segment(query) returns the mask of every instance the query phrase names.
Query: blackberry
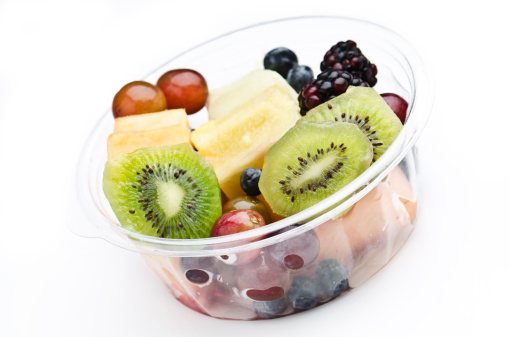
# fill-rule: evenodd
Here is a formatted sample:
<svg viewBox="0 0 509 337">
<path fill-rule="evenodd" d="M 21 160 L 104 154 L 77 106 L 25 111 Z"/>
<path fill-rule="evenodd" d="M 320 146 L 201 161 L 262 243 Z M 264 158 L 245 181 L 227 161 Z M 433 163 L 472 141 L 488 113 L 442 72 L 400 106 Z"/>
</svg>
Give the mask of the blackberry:
<svg viewBox="0 0 509 337">
<path fill-rule="evenodd" d="M 377 69 L 376 65 L 371 63 L 362 53 L 354 41 L 348 40 L 345 42 L 339 42 L 330 49 L 325 55 L 323 60 L 320 65 L 321 71 L 338 70 L 347 71 L 352 74 L 354 78 L 358 78 L 368 83 L 372 88 L 377 82 L 376 76 L 377 74 Z"/>
<path fill-rule="evenodd" d="M 305 116 L 308 111 L 313 108 L 345 92 L 349 86 L 349 85 L 369 87 L 368 83 L 359 78 L 355 78 L 350 72 L 338 70 L 331 70 L 320 73 L 314 81 L 305 85 L 300 93 L 298 98 L 300 107 L 301 108 L 300 112 L 302 116 Z"/>
</svg>

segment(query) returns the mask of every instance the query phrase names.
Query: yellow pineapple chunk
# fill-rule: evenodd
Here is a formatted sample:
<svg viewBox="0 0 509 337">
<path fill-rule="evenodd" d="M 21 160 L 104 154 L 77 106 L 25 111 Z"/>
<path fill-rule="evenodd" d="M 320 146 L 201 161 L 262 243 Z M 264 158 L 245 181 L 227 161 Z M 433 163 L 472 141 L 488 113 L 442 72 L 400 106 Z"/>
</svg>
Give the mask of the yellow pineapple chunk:
<svg viewBox="0 0 509 337">
<path fill-rule="evenodd" d="M 224 117 L 234 111 L 245 102 L 252 99 L 261 94 L 270 87 L 278 86 L 296 101 L 298 96 L 295 91 L 280 74 L 272 70 L 260 69 L 256 69 L 236 81 L 219 88 L 211 91 L 208 98 L 207 105 L 209 120 L 216 120 Z"/>
<path fill-rule="evenodd" d="M 300 117 L 297 99 L 290 96 L 287 91 L 283 89 L 278 85 L 273 85 L 236 108 L 226 116 L 220 119 L 207 122 L 192 133 L 191 140 L 200 153 L 213 165 L 222 190 L 229 199 L 245 194 L 240 187 L 240 175 L 245 168 L 251 167 L 262 168 L 264 156 L 268 149 L 292 127 Z"/>
<path fill-rule="evenodd" d="M 148 113 L 115 118 L 114 132 L 142 131 L 182 124 L 188 124 L 187 115 L 184 109 L 174 109 L 158 112 Z"/>
</svg>

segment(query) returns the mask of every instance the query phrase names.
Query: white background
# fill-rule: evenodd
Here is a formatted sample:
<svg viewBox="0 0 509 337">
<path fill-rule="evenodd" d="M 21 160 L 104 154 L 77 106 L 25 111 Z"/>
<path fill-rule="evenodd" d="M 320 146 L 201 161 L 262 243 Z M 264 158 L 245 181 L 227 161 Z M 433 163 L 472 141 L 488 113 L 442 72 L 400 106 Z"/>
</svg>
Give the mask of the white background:
<svg viewBox="0 0 509 337">
<path fill-rule="evenodd" d="M 295 336 L 508 336 L 509 287 L 507 242 L 509 238 L 507 160 L 509 55 L 506 35 L 509 30 L 507 14 L 498 1 L 302 1 L 233 1 L 112 1 L 0 1 L 0 336 L 270 336 L 283 333 Z M 80 238 L 67 230 L 64 220 L 67 192 L 81 147 L 92 127 L 110 105 L 113 96 L 123 84 L 140 78 L 177 53 L 217 35 L 250 24 L 277 18 L 313 14 L 349 16 L 370 20 L 391 28 L 410 41 L 433 71 L 436 89 L 434 111 L 418 144 L 421 164 L 420 178 L 423 186 L 422 220 L 404 247 L 389 265 L 362 286 L 341 299 L 305 313 L 270 321 L 246 322 L 222 321 L 197 314 L 175 301 L 165 286 L 148 271 L 139 255 L 121 249 L 101 240 Z"/>
</svg>

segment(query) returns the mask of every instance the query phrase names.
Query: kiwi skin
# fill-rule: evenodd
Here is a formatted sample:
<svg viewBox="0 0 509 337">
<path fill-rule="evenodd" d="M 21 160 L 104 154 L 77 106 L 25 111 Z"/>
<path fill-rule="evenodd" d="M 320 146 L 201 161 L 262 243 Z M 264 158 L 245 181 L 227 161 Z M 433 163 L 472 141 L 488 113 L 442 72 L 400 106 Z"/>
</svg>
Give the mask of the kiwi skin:
<svg viewBox="0 0 509 337">
<path fill-rule="evenodd" d="M 140 149 L 131 153 L 117 155 L 106 162 L 103 177 L 103 190 L 121 226 L 129 230 L 147 235 L 178 239 L 192 239 L 209 237 L 212 226 L 222 213 L 221 198 L 219 185 L 212 166 L 188 144 L 180 144 L 167 147 L 149 148 Z"/>
<path fill-rule="evenodd" d="M 338 191 L 352 181 L 370 166 L 372 159 L 373 153 L 371 144 L 359 128 L 349 123 L 339 123 L 331 121 L 320 122 L 305 122 L 299 123 L 291 129 L 277 142 L 266 153 L 259 185 L 262 194 L 274 213 L 283 216 L 291 216 L 321 201 Z"/>
<path fill-rule="evenodd" d="M 307 113 L 305 117 L 301 118 L 298 123 L 306 121 L 326 121 L 347 122 L 358 126 L 370 141 L 373 147 L 373 162 L 377 160 L 387 149 L 391 145 L 398 135 L 403 127 L 401 122 L 397 116 L 387 104 L 383 98 L 373 88 L 365 87 L 350 86 L 345 93 L 338 96 L 314 108 Z"/>
</svg>

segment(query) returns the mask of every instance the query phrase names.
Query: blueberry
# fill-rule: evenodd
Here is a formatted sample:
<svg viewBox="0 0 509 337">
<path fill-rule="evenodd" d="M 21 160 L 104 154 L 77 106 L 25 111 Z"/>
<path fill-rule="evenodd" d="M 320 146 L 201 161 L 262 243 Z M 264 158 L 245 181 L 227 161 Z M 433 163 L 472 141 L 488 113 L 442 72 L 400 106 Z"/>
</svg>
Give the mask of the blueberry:
<svg viewBox="0 0 509 337">
<path fill-rule="evenodd" d="M 247 195 L 252 196 L 256 196 L 261 194 L 258 185 L 262 170 L 260 169 L 251 167 L 246 169 L 242 172 L 240 181 L 241 187 Z"/>
<path fill-rule="evenodd" d="M 273 70 L 277 72 L 282 76 L 286 78 L 290 69 L 292 69 L 297 66 L 298 62 L 297 56 L 294 52 L 287 48 L 283 47 L 279 47 L 270 51 L 265 55 L 264 60 L 264 65 L 265 69 Z"/>
<path fill-rule="evenodd" d="M 321 292 L 321 297 L 324 302 L 338 296 L 348 289 L 348 269 L 335 259 L 328 259 L 321 262 L 317 267 L 315 273 L 315 277 Z"/>
<path fill-rule="evenodd" d="M 296 276 L 293 280 L 287 292 L 287 297 L 290 302 L 295 309 L 299 309 L 304 310 L 310 309 L 316 306 L 320 298 L 319 286 L 316 281 L 310 278 L 303 276 Z"/>
<path fill-rule="evenodd" d="M 288 73 L 287 80 L 291 87 L 298 93 L 301 91 L 304 85 L 312 81 L 314 77 L 312 69 L 310 67 L 303 65 L 299 65 L 292 69 Z"/>
<path fill-rule="evenodd" d="M 287 306 L 287 303 L 284 296 L 281 298 L 276 300 L 270 301 L 253 301 L 253 307 L 256 313 L 260 316 L 264 318 L 271 318 L 275 317 L 280 314 L 283 313 Z"/>
</svg>

